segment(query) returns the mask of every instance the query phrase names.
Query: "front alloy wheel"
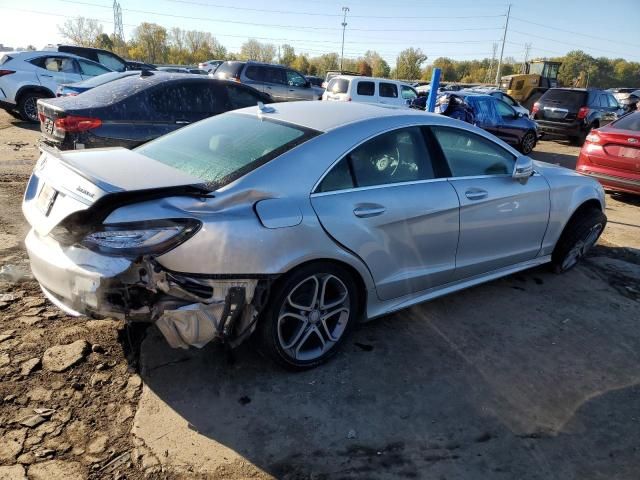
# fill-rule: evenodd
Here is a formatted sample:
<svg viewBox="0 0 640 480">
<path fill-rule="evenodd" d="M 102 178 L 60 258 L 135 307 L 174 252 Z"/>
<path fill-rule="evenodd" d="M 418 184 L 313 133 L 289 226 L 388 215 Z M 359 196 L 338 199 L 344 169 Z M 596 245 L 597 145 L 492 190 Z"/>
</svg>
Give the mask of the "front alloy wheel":
<svg viewBox="0 0 640 480">
<path fill-rule="evenodd" d="M 335 353 L 354 323 L 357 307 L 355 285 L 349 273 L 339 266 L 328 264 L 305 267 L 286 278 L 274 292 L 270 304 L 261 321 L 262 347 L 267 354 L 286 367 L 299 370 L 313 367 L 322 363 Z"/>
<path fill-rule="evenodd" d="M 520 150 L 525 156 L 532 152 L 535 147 L 537 140 L 535 132 L 527 132 L 523 137 L 521 141 L 521 146 Z"/>
<path fill-rule="evenodd" d="M 604 229 L 607 219 L 604 213 L 598 208 L 590 208 L 577 214 L 569 221 L 558 242 L 552 254 L 552 261 L 553 269 L 558 273 L 566 272 L 575 266 L 586 255 L 590 248 L 594 246 Z"/>
</svg>

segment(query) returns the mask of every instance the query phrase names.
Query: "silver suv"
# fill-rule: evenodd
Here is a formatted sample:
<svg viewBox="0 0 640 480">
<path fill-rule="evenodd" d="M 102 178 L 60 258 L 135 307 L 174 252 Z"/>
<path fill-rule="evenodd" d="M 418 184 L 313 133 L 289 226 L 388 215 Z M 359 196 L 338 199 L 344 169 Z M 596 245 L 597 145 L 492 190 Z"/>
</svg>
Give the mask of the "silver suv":
<svg viewBox="0 0 640 480">
<path fill-rule="evenodd" d="M 48 51 L 28 51 L 26 52 L 8 52 L 0 54 L 0 107 L 16 118 L 31 122 L 38 122 L 37 102 L 38 98 L 48 98 L 55 97 L 55 92 L 60 85 L 79 82 L 112 71 L 108 68 L 96 62 L 67 53 Z"/>
<path fill-rule="evenodd" d="M 321 100 L 323 89 L 313 85 L 300 73 L 292 69 L 279 65 L 254 62 L 228 61 L 220 65 L 214 74 L 214 78 L 236 81 L 250 86 L 268 95 L 276 102 L 304 100 Z"/>
</svg>

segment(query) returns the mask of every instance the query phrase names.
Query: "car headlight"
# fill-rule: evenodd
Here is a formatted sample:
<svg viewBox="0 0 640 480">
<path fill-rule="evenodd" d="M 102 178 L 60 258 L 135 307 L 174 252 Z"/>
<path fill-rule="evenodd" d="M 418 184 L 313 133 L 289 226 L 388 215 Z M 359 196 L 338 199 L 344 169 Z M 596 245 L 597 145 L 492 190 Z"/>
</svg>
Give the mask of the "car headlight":
<svg viewBox="0 0 640 480">
<path fill-rule="evenodd" d="M 165 220 L 101 225 L 100 229 L 89 234 L 81 241 L 82 245 L 105 254 L 130 257 L 149 254 L 160 255 L 178 246 L 197 232 L 202 225 L 199 221 L 187 219 L 169 219 Z"/>
</svg>

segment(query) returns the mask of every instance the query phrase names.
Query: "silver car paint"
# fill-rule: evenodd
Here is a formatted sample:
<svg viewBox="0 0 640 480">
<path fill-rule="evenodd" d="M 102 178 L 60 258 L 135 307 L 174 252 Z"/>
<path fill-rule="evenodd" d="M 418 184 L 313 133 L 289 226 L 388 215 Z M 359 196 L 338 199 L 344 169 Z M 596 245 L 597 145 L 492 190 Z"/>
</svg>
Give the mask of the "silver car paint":
<svg viewBox="0 0 640 480">
<path fill-rule="evenodd" d="M 198 218 L 204 226 L 188 241 L 155 260 L 165 269 L 188 274 L 222 275 L 241 278 L 283 274 L 308 261 L 330 259 L 349 265 L 360 276 L 367 295 L 366 317 L 371 318 L 441 295 L 548 261 L 551 251 L 570 216 L 583 202 L 597 200 L 604 208 L 604 194 L 596 181 L 567 170 L 535 162 L 536 175 L 524 185 L 505 175 L 458 179 L 443 179 L 331 194 L 311 194 L 316 183 L 343 155 L 361 143 L 385 131 L 413 125 L 447 125 L 471 131 L 490 139 L 518 157 L 515 150 L 476 127 L 441 116 L 372 106 L 335 103 L 329 106 L 314 102 L 303 107 L 299 104 L 276 105 L 272 118 L 319 129 L 325 132 L 215 192 L 215 197 L 190 198 L 172 197 L 129 205 L 114 210 L 104 222 L 111 223 L 181 217 Z M 398 192 L 398 202 L 386 200 L 389 216 L 357 218 L 347 210 L 357 203 L 380 204 L 380 193 L 388 188 Z M 27 245 L 32 262 L 38 263 L 34 273 L 50 260 L 41 252 L 51 248 L 45 239 L 32 233 Z M 458 211 L 453 196 L 464 197 L 469 188 L 481 188 L 489 193 L 487 200 L 475 205 L 464 203 Z M 91 167 L 94 174 L 99 171 L 105 184 L 118 185 L 120 174 L 96 165 Z M 73 268 L 53 268 L 63 284 L 65 276 L 76 274 Z M 103 257 L 94 259 L 90 269 L 99 274 Z M 414 198 L 421 198 L 430 209 L 423 213 Z M 253 109 L 244 109 L 243 115 L 264 115 Z M 458 243 L 457 223 L 462 220 L 463 230 Z M 56 252 L 58 256 L 72 259 L 71 252 Z M 331 202 L 337 196 L 346 196 L 346 202 Z M 83 163 L 80 156 L 90 152 L 77 152 L 78 167 Z M 54 288 L 55 280 L 49 278 L 45 287 Z M 423 245 L 427 233 L 432 246 Z M 367 227 L 375 227 L 377 232 L 366 232 Z M 462 263 L 455 260 L 456 253 L 461 255 Z M 25 214 L 29 211 L 29 202 L 25 202 Z M 395 222 L 400 231 L 389 228 Z M 32 225 L 37 220 L 26 215 Z M 108 162 L 106 157 L 92 161 Z M 402 201 L 407 204 L 403 216 Z"/>
</svg>

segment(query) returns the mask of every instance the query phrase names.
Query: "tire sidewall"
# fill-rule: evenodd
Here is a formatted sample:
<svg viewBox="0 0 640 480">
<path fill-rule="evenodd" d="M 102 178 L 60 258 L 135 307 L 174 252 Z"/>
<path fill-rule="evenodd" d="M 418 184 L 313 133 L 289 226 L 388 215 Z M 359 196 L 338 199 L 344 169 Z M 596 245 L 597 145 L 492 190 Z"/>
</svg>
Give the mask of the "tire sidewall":
<svg viewBox="0 0 640 480">
<path fill-rule="evenodd" d="M 601 229 L 599 234 L 591 248 L 596 244 L 606 226 L 607 220 L 603 212 L 599 210 L 593 209 L 585 212 L 579 216 L 570 220 L 557 243 L 552 256 L 552 262 L 553 268 L 556 273 L 563 273 L 570 270 L 576 266 L 584 256 L 579 258 L 571 265 L 564 268 L 564 262 L 567 256 L 579 241 L 583 241 L 585 236 L 598 224 L 601 224 Z"/>
<path fill-rule="evenodd" d="M 29 99 L 34 98 L 37 106 L 37 100 L 41 98 L 47 98 L 46 95 L 39 92 L 27 92 L 21 96 L 18 106 L 18 112 L 24 121 L 32 123 L 38 123 L 37 114 L 35 119 L 30 118 L 27 113 L 25 109 L 26 104 Z"/>
<path fill-rule="evenodd" d="M 287 369 L 300 371 L 309 369 L 324 363 L 338 352 L 341 346 L 353 330 L 359 316 L 360 309 L 357 285 L 351 273 L 346 269 L 336 264 L 322 262 L 301 267 L 285 277 L 275 285 L 260 322 L 259 328 L 261 332 L 260 347 L 265 353 Z M 339 339 L 332 348 L 316 359 L 305 361 L 295 361 L 282 349 L 278 336 L 278 318 L 282 304 L 293 288 L 306 278 L 319 273 L 331 274 L 339 278 L 344 284 L 349 294 L 350 308 L 350 314 L 344 331 Z"/>
<path fill-rule="evenodd" d="M 535 147 L 536 144 L 535 139 L 535 135 L 532 131 L 528 131 L 522 138 L 520 151 L 525 155 L 527 155 L 531 153 Z M 531 148 L 527 150 L 525 146 L 525 141 L 528 137 L 533 137 L 533 142 Z"/>
</svg>

